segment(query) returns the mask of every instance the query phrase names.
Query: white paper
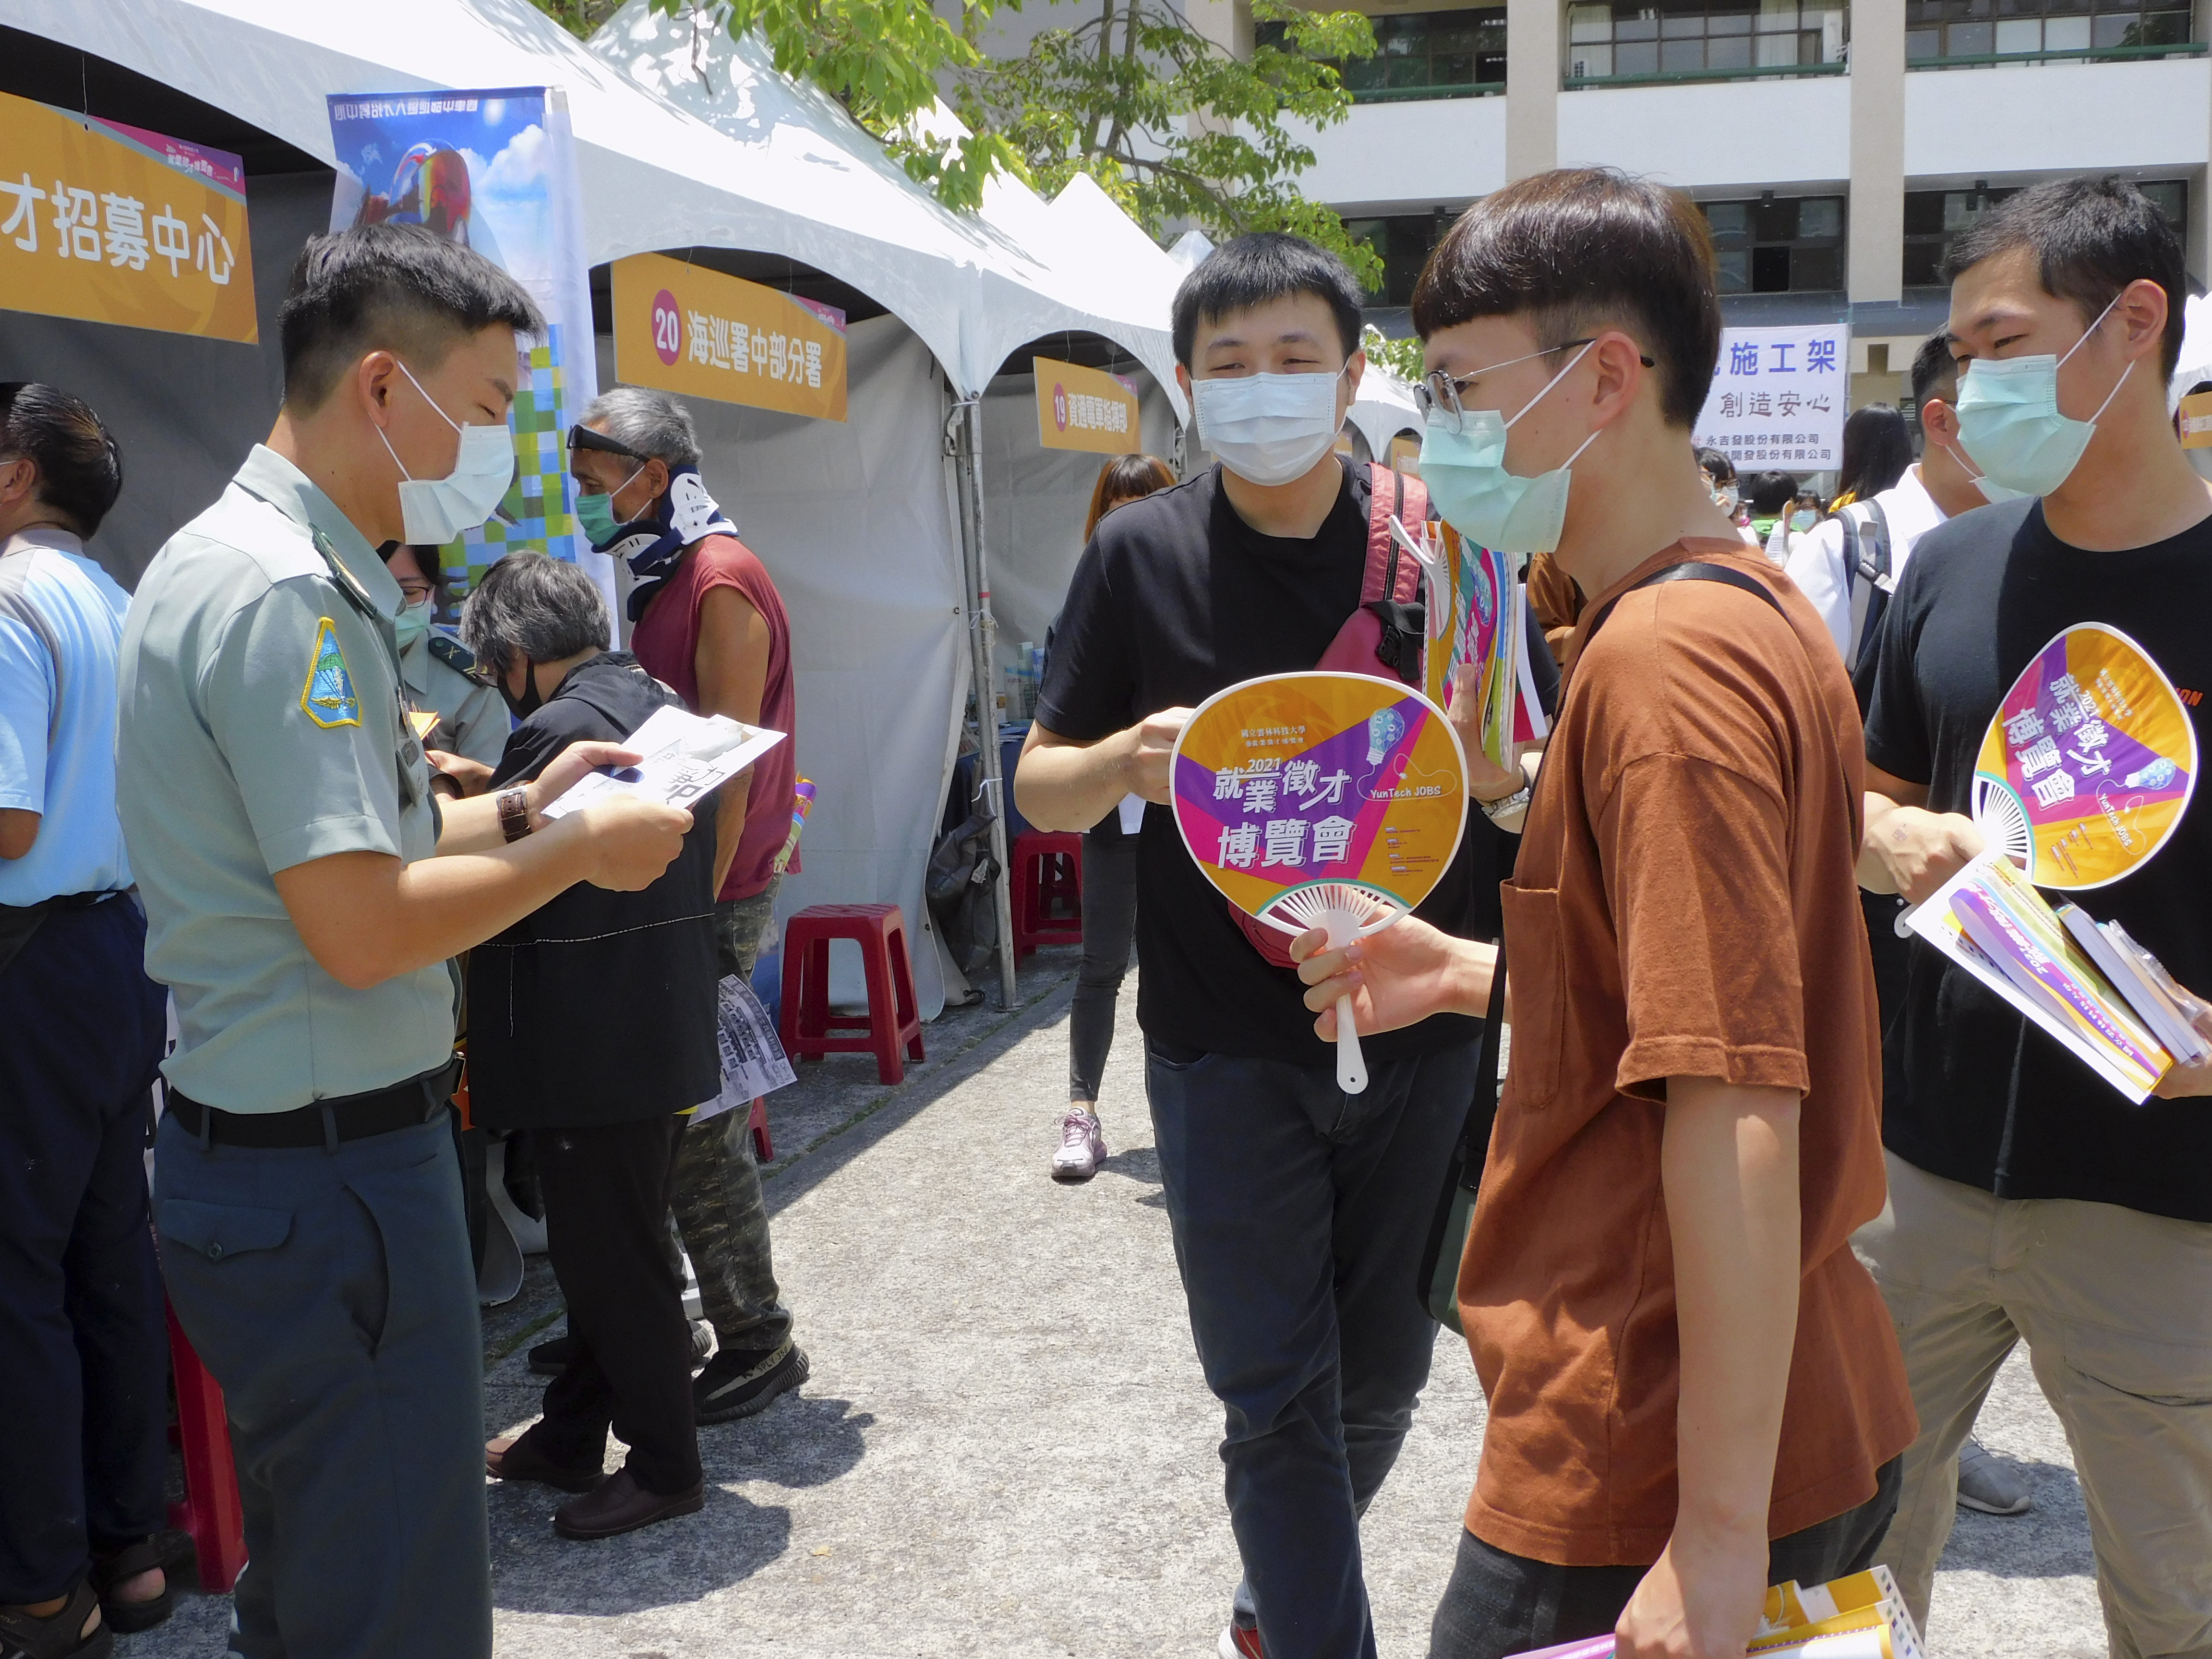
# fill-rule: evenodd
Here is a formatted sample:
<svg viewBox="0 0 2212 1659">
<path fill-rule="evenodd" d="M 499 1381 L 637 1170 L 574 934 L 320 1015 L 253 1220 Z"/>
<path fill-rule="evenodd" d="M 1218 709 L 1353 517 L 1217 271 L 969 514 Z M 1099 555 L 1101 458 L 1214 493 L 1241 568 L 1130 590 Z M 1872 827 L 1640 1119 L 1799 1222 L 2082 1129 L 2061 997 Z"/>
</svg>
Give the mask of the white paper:
<svg viewBox="0 0 2212 1659">
<path fill-rule="evenodd" d="M 702 717 L 670 705 L 660 708 L 624 740 L 625 746 L 642 756 L 637 765 L 615 775 L 595 772 L 576 784 L 543 811 L 545 817 L 555 818 L 619 795 L 637 795 L 690 809 L 699 799 L 750 766 L 787 734 L 747 725 L 720 715 Z"/>
<path fill-rule="evenodd" d="M 749 1109 L 751 1101 L 793 1083 L 796 1078 L 772 1022 L 748 983 L 735 975 L 723 977 L 718 986 L 718 1035 L 723 1077 L 719 1095 L 701 1105 L 692 1115 L 695 1124 L 734 1109 Z"/>
<path fill-rule="evenodd" d="M 1125 835 L 1136 835 L 1141 831 L 1146 804 L 1142 796 L 1133 793 L 1124 796 L 1118 805 L 1120 827 Z"/>
</svg>

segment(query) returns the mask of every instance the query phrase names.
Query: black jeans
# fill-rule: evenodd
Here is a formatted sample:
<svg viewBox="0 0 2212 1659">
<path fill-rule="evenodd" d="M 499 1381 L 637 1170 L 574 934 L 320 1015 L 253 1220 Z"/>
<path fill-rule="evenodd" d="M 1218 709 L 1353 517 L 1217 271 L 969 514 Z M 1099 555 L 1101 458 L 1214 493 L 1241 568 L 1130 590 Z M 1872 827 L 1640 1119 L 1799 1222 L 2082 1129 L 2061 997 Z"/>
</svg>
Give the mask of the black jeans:
<svg viewBox="0 0 2212 1659">
<path fill-rule="evenodd" d="M 1095 1104 L 1114 1036 L 1117 997 L 1128 967 L 1137 904 L 1136 860 L 1139 836 L 1128 835 L 1102 836 L 1095 831 L 1085 833 L 1083 843 L 1082 922 L 1083 955 L 1070 1017 L 1070 1101 Z"/>
<path fill-rule="evenodd" d="M 1454 1571 L 1432 1621 L 1431 1659 L 1493 1659 L 1610 1633 L 1649 1569 L 1646 1565 L 1565 1567 L 1532 1560 L 1496 1548 L 1463 1531 Z M 1875 1496 L 1850 1511 L 1771 1541 L 1767 1582 L 1818 1584 L 1873 1567 L 1899 1499 L 1902 1459 L 1894 1457 L 1879 1470 Z"/>
<path fill-rule="evenodd" d="M 1309 1065 L 1206 1054 L 1183 1058 L 1148 1047 L 1147 1081 L 1167 1208 L 1199 1355 L 1209 1387 L 1224 1406 L 1224 1492 L 1268 1659 L 1373 1659 L 1375 1643 L 1361 1567 L 1358 1518 L 1397 1457 L 1429 1370 L 1436 1328 L 1415 1296 L 1415 1282 L 1448 1153 L 1464 1122 L 1478 1065 L 1471 1042 L 1426 1056 L 1372 1066 L 1369 1089 L 1348 1097 L 1335 1085 L 1334 1055 Z"/>
<path fill-rule="evenodd" d="M 682 1306 L 683 1286 L 663 1243 L 679 1138 L 687 1120 L 671 1115 L 611 1126 L 537 1131 L 535 1136 L 545 1203 L 550 1257 L 568 1306 L 574 1350 L 565 1369 L 544 1390 L 543 1419 L 528 1431 L 538 1449 L 565 1466 L 594 1465 L 604 1456 L 609 1426 L 630 1447 L 625 1468 L 641 1487 L 663 1495 L 683 1492 L 699 1481 L 702 1471 L 694 1424 L 690 1330 Z"/>
<path fill-rule="evenodd" d="M 150 1085 L 164 1043 L 163 994 L 143 973 L 145 924 L 132 899 L 117 896 L 87 908 L 54 910 L 0 975 L 0 1604 L 40 1601 L 66 1593 L 88 1571 L 90 1551 L 112 1552 L 162 1526 L 167 1339 L 143 1163 Z"/>
</svg>

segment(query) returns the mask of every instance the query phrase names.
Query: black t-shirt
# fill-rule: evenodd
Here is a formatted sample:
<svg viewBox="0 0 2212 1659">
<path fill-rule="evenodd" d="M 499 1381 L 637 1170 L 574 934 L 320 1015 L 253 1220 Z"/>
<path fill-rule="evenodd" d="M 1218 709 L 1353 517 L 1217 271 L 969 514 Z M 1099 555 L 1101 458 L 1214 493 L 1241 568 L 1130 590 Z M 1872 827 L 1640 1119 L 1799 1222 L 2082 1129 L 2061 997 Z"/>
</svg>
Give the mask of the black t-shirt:
<svg viewBox="0 0 2212 1659">
<path fill-rule="evenodd" d="M 1311 670 L 1358 605 L 1366 557 L 1370 490 L 1365 468 L 1352 468 L 1332 513 L 1311 539 L 1267 538 L 1244 524 L 1221 489 L 1219 469 L 1124 506 L 1102 520 L 1073 576 L 1039 702 L 1037 721 L 1054 734 L 1085 743 L 1103 738 L 1165 708 L 1197 705 L 1223 688 L 1255 677 Z M 1139 1020 L 1148 1037 L 1171 1048 L 1329 1064 L 1332 1052 L 1316 1038 L 1295 971 L 1270 966 L 1237 926 L 1228 902 L 1212 886 L 1184 846 L 1170 807 L 1147 805 L 1138 853 Z M 1370 1062 L 1380 1064 L 1474 1040 L 1479 1021 L 1439 1015 L 1406 1030 L 1362 1039 Z M 1471 891 L 1472 844 L 1464 840 L 1452 867 L 1415 914 L 1450 933 L 1465 933 Z"/>
<path fill-rule="evenodd" d="M 2100 622 L 2129 635 L 2160 665 L 2192 712 L 2202 747 L 2212 752 L 2212 519 L 2162 543 L 2123 551 L 2086 551 L 2061 544 L 2048 530 L 2039 501 L 1983 507 L 1937 526 L 1918 544 L 1885 617 L 1865 732 L 1869 761 L 1902 780 L 1928 783 L 1929 811 L 1968 813 L 1976 759 L 1990 718 L 2021 672 L 2055 635 L 2081 622 Z M 2137 1107 L 1929 945 L 1911 944 L 1905 1006 L 1886 1043 L 1885 1144 L 1924 1170 L 2011 1199 L 2063 1198 L 2105 1202 L 2187 1220 L 2212 1221 L 2212 1101 L 2153 1101 Z M 2187 988 L 2212 992 L 2212 805 L 2197 798 L 2154 858 L 2120 881 L 2072 896 L 2098 920 L 2116 918 Z"/>
</svg>

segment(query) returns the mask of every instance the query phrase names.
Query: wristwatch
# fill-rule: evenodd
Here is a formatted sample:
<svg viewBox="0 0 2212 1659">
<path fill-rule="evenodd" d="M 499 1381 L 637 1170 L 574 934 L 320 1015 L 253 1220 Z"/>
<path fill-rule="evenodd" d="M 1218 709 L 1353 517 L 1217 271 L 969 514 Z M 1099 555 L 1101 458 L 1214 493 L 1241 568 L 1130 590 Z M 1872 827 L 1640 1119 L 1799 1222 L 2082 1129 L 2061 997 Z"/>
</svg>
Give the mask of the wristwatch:
<svg viewBox="0 0 2212 1659">
<path fill-rule="evenodd" d="M 495 797 L 495 804 L 502 832 L 507 842 L 510 843 L 517 842 L 532 833 L 527 793 L 526 787 L 517 787 L 501 791 Z"/>
<path fill-rule="evenodd" d="M 1522 787 L 1511 794 L 1496 800 L 1489 800 L 1476 797 L 1476 802 L 1486 817 L 1494 822 L 1502 817 L 1510 817 L 1526 808 L 1531 799 L 1532 786 L 1525 781 Z"/>
</svg>

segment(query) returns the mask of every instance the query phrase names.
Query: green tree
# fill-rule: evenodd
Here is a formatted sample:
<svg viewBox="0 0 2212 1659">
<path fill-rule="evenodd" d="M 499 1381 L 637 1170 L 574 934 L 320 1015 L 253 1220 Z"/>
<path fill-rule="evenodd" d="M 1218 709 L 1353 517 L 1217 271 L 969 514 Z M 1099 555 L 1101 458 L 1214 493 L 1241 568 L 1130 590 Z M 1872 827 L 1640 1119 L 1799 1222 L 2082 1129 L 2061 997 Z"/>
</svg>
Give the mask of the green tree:
<svg viewBox="0 0 2212 1659">
<path fill-rule="evenodd" d="M 1097 0 L 1098 11 L 1077 26 L 1041 31 L 1023 57 L 989 59 L 955 73 L 953 105 L 970 130 L 1003 137 L 1018 151 L 1026 176 L 1044 194 L 1054 194 L 1078 173 L 1087 173 L 1158 240 L 1176 223 L 1196 223 L 1217 240 L 1259 228 L 1295 231 L 1340 252 L 1370 286 L 1380 281 L 1382 264 L 1370 246 L 1350 237 L 1334 211 L 1301 195 L 1295 180 L 1316 157 L 1284 124 L 1292 118 L 1322 128 L 1344 119 L 1352 104 L 1332 62 L 1370 56 L 1376 45 L 1368 19 L 1355 11 L 1307 12 L 1280 0 L 1252 0 L 1260 37 L 1249 59 L 1226 51 L 1157 0 Z M 927 179 L 932 157 L 921 156 L 908 169 Z"/>
</svg>

